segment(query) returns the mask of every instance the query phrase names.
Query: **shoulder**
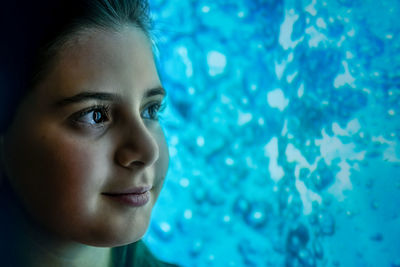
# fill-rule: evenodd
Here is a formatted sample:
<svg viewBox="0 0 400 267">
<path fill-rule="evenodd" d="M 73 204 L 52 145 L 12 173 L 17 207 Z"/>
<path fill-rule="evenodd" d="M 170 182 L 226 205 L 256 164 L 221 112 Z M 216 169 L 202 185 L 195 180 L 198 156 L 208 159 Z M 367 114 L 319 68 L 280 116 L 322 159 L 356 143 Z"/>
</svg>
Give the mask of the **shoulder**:
<svg viewBox="0 0 400 267">
<path fill-rule="evenodd" d="M 156 258 L 151 252 L 142 240 L 137 241 L 137 242 L 127 245 L 119 247 L 113 248 L 113 267 L 133 267 L 137 266 L 146 267 L 178 267 L 180 266 L 161 261 Z"/>
</svg>

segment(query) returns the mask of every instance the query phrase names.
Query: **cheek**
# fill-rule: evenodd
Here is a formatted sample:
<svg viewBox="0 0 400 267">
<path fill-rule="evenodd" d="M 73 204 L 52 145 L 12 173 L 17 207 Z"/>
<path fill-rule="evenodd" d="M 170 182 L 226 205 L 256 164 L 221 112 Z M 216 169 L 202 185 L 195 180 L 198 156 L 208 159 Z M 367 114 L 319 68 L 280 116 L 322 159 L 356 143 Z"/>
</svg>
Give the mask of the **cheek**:
<svg viewBox="0 0 400 267">
<path fill-rule="evenodd" d="M 156 132 L 155 137 L 157 141 L 159 149 L 159 157 L 155 164 L 156 175 L 155 178 L 159 180 L 155 183 L 159 186 L 161 191 L 161 188 L 165 179 L 166 174 L 167 174 L 169 162 L 169 157 L 168 146 L 166 141 L 165 136 L 161 128 Z"/>
<path fill-rule="evenodd" d="M 85 142 L 78 142 L 76 138 L 49 131 L 46 135 L 32 135 L 27 139 L 20 141 L 12 158 L 12 182 L 16 192 L 22 200 L 25 209 L 36 219 L 49 224 L 59 224 L 63 220 L 87 216 L 94 207 L 95 197 L 99 193 L 105 173 L 104 169 L 106 165 L 102 158 L 101 147 Z"/>
</svg>

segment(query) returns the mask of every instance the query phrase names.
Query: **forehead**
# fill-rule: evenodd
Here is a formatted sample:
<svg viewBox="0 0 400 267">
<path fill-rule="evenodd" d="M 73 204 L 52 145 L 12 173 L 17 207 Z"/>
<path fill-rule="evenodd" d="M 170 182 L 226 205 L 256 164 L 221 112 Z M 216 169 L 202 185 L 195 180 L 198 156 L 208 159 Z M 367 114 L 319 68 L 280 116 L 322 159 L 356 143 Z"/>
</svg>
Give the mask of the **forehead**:
<svg viewBox="0 0 400 267">
<path fill-rule="evenodd" d="M 144 89 L 158 87 L 160 84 L 155 65 L 150 40 L 141 30 L 135 27 L 124 27 L 119 32 L 97 29 L 87 30 L 80 32 L 66 42 L 60 50 L 49 73 L 40 86 L 39 86 L 43 93 L 54 97 L 74 95 L 83 91 L 112 91 L 121 95 L 132 94 L 141 95 Z"/>
</svg>

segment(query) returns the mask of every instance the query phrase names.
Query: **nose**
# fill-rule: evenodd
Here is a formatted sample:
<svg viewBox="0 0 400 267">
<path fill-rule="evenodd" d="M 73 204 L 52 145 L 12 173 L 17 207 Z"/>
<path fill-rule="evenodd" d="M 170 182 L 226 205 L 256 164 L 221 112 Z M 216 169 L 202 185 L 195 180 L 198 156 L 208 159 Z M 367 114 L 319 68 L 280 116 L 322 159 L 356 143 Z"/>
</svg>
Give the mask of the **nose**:
<svg viewBox="0 0 400 267">
<path fill-rule="evenodd" d="M 157 160 L 159 156 L 159 147 L 154 134 L 148 128 L 141 118 L 135 121 L 130 123 L 126 123 L 123 127 L 124 131 L 124 135 L 122 144 L 117 150 L 115 154 L 115 159 L 118 164 L 126 168 L 145 168 L 154 164 Z"/>
</svg>

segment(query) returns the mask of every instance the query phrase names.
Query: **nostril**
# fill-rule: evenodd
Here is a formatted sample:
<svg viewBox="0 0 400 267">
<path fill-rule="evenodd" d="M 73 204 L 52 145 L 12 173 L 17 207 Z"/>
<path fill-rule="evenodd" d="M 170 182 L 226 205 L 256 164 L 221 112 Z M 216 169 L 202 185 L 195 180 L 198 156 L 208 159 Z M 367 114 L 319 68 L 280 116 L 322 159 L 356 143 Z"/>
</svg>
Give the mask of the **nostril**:
<svg viewBox="0 0 400 267">
<path fill-rule="evenodd" d="M 141 149 L 140 147 L 134 147 L 131 145 L 127 145 L 120 148 L 116 151 L 115 158 L 115 162 L 120 165 L 126 168 L 130 168 L 134 167 L 137 168 L 141 168 L 152 165 L 156 159 L 156 151 L 152 152 L 145 149 Z"/>
<path fill-rule="evenodd" d="M 141 161 L 134 161 L 129 165 L 137 167 L 141 167 L 145 165 L 145 163 Z"/>
</svg>

